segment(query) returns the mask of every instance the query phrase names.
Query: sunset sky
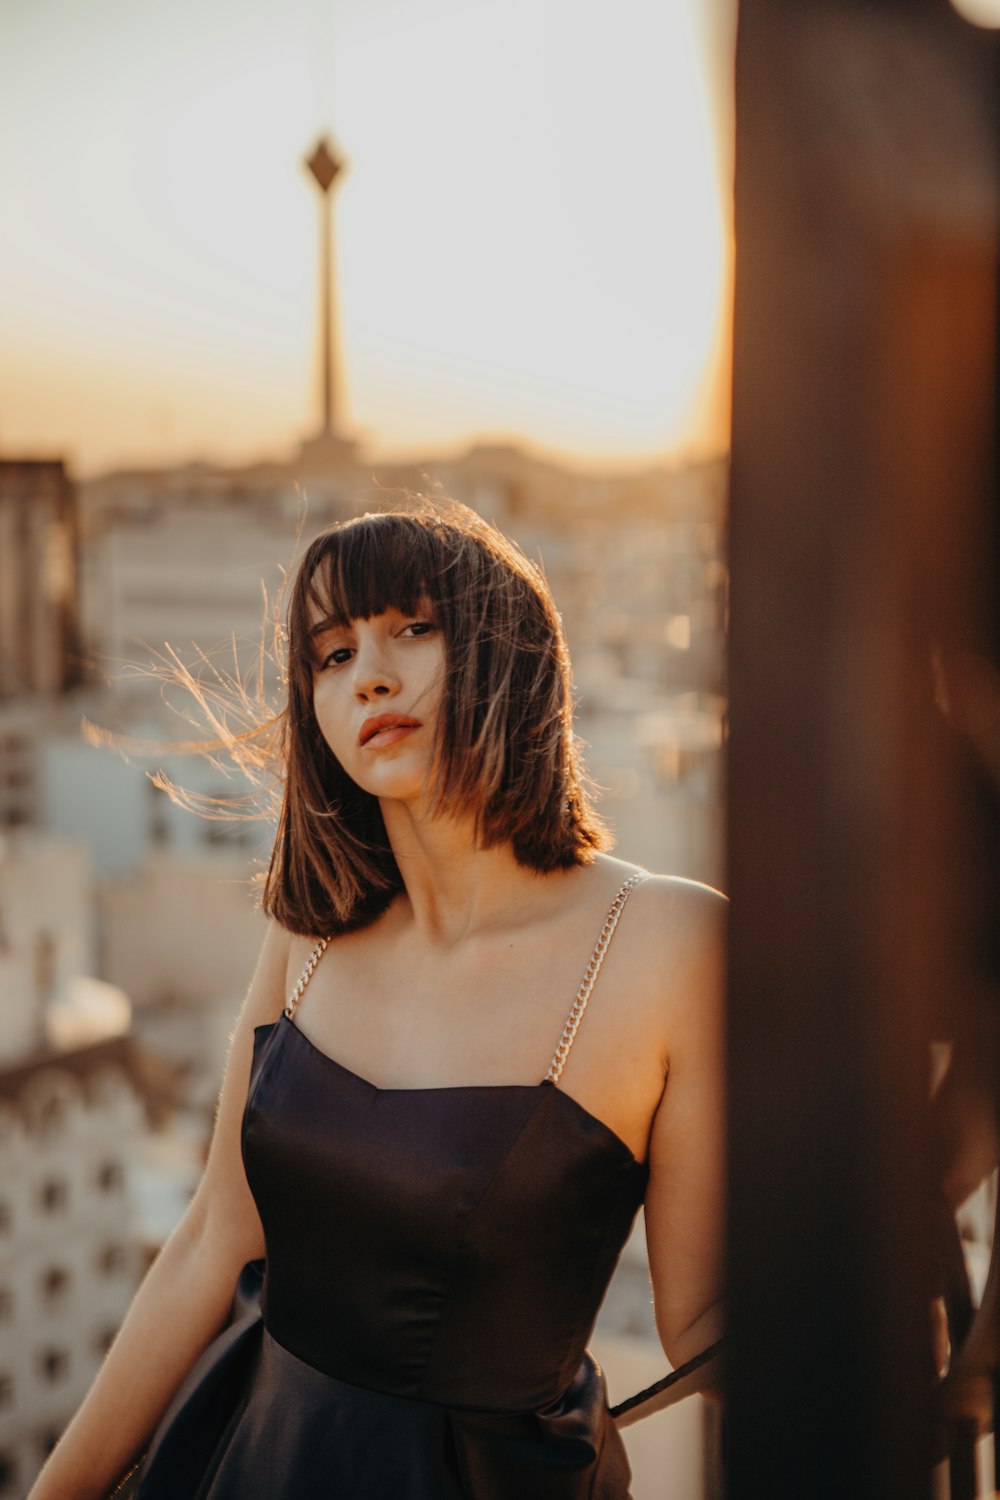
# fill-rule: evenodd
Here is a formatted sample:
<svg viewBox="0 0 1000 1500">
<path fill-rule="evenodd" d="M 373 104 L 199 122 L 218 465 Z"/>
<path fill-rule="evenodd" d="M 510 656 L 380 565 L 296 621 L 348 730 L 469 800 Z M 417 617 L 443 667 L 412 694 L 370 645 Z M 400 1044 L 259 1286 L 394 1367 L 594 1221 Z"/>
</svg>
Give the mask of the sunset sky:
<svg viewBox="0 0 1000 1500">
<path fill-rule="evenodd" d="M 350 163 L 334 197 L 345 426 L 375 454 L 415 455 L 459 449 L 477 438 L 518 437 L 547 452 L 606 463 L 721 450 L 727 438 L 733 0 L 285 0 L 4 0 L 0 54 L 0 456 L 65 456 L 79 475 L 121 463 L 283 457 L 317 425 L 317 194 L 300 162 L 325 131 Z"/>
</svg>

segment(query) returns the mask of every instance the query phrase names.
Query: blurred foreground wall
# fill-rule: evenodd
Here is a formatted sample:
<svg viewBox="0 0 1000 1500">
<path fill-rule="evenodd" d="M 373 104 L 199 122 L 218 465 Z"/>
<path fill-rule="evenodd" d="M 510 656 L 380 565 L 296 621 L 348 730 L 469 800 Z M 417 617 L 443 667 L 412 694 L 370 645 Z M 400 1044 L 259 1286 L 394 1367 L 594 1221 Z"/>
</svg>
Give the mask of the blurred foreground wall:
<svg viewBox="0 0 1000 1500">
<path fill-rule="evenodd" d="M 983 1147 L 964 1192 L 994 1169 L 997 976 L 987 936 L 996 917 L 996 868 L 981 860 L 982 807 L 971 792 L 966 763 L 974 753 L 947 690 L 969 658 L 996 672 L 995 390 L 997 233 L 996 37 L 963 23 L 946 3 L 742 0 L 737 61 L 736 290 L 731 538 L 732 599 L 729 871 L 733 901 L 730 1013 L 731 1129 L 729 1499 L 912 1500 L 931 1493 L 933 1467 L 951 1455 L 953 1500 L 968 1495 L 972 1442 L 992 1420 L 991 1372 L 996 1366 L 995 1273 L 977 1314 L 943 1181 L 938 1116 L 932 1105 L 976 1028 L 985 1106 L 970 1114 L 963 1139 Z M 968 1305 L 944 1294 L 955 1284 L 955 1254 Z"/>
</svg>

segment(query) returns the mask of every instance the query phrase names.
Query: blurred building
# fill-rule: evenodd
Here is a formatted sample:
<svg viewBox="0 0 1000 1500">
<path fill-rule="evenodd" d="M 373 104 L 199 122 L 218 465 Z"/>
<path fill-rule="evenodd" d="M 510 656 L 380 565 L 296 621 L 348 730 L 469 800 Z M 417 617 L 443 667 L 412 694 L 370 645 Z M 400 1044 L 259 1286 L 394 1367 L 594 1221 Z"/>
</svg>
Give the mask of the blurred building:
<svg viewBox="0 0 1000 1500">
<path fill-rule="evenodd" d="M 66 691 L 79 682 L 81 669 L 77 603 L 78 567 L 76 491 L 60 461 L 0 460 L 0 700 L 31 694 L 47 695 Z"/>
<path fill-rule="evenodd" d="M 96 672 L 118 696 L 137 691 L 136 666 L 163 660 L 168 647 L 193 664 L 201 651 L 222 669 L 254 682 L 261 666 L 273 694 L 277 676 L 267 652 L 260 656 L 265 624 L 283 587 L 283 569 L 291 563 L 296 541 L 296 498 L 272 489 L 263 497 L 238 484 L 204 498 L 197 489 L 182 496 L 151 481 L 142 491 L 143 503 L 101 514 L 98 533 L 89 539 L 84 556 L 84 621 L 89 656 Z"/>
<path fill-rule="evenodd" d="M 576 676 L 580 731 L 605 814 L 618 832 L 621 854 L 651 867 L 720 883 L 720 802 L 725 680 L 723 663 L 727 580 L 724 540 L 727 470 L 723 461 L 615 475 L 577 472 L 509 445 L 479 445 L 460 457 L 400 464 L 350 465 L 306 473 L 297 461 L 233 470 L 198 468 L 106 475 L 83 486 L 83 612 L 89 644 L 107 679 L 105 710 L 146 740 L 188 738 L 192 703 L 172 687 L 164 642 L 190 667 L 214 703 L 260 687 L 270 704 L 280 703 L 280 675 L 270 650 L 284 581 L 303 542 L 331 521 L 390 504 L 406 493 L 447 494 L 501 525 L 545 570 L 564 620 Z M 115 836 L 121 854 L 101 853 L 101 867 L 125 871 L 144 857 L 142 797 L 122 788 Z M 75 776 L 47 774 L 55 826 L 65 833 L 82 833 L 68 804 Z M 177 779 L 197 788 L 204 771 L 190 760 Z M 107 847 L 111 828 L 105 821 L 99 839 Z M 175 704 L 174 718 L 164 712 L 163 698 Z M 170 842 L 186 836 L 171 823 Z"/>
<path fill-rule="evenodd" d="M 116 1037 L 62 1053 L 40 1050 L 16 1063 L 0 1064 L 0 1149 L 4 1166 L 0 1202 L 0 1497 L 24 1496 L 45 1457 L 86 1392 L 130 1302 L 148 1258 L 137 1229 L 133 1181 L 149 1114 L 163 1111 L 171 1096 L 171 1075 L 129 1037 Z"/>
<path fill-rule="evenodd" d="M 0 836 L 0 1067 L 44 1047 L 46 1040 L 46 1011 L 76 976 L 96 974 L 97 966 L 92 884 L 86 848 L 77 843 L 56 839 L 37 830 L 20 829 Z"/>
<path fill-rule="evenodd" d="M 134 1033 L 182 1070 L 186 1104 L 207 1146 L 230 1038 L 263 941 L 266 920 L 255 907 L 248 877 L 248 857 L 222 849 L 210 854 L 157 852 L 134 874 L 103 881 L 101 903 L 105 977 L 129 992 L 135 1007 Z"/>
<path fill-rule="evenodd" d="M 37 755 L 44 728 L 63 700 L 81 682 L 83 673 L 79 615 L 79 553 L 77 491 L 60 460 L 0 460 L 0 829 L 38 822 Z"/>
<path fill-rule="evenodd" d="M 668 513 L 660 523 L 639 516 L 619 525 L 600 515 L 561 530 L 521 525 L 515 533 L 528 553 L 541 559 L 563 616 L 573 664 L 577 699 L 576 729 L 584 744 L 587 765 L 599 793 L 599 808 L 614 830 L 620 854 L 650 868 L 722 885 L 722 777 L 725 713 L 724 645 L 727 592 L 721 497 L 707 484 L 693 513 Z"/>
<path fill-rule="evenodd" d="M 128 1034 L 131 1010 L 125 991 L 97 979 L 98 936 L 95 888 L 85 847 L 38 830 L 19 827 L 0 837 L 0 1430 L 0 1498 L 24 1495 L 44 1458 L 85 1393 L 153 1253 L 175 1221 L 196 1178 L 192 1153 L 177 1136 L 180 1070 Z"/>
</svg>

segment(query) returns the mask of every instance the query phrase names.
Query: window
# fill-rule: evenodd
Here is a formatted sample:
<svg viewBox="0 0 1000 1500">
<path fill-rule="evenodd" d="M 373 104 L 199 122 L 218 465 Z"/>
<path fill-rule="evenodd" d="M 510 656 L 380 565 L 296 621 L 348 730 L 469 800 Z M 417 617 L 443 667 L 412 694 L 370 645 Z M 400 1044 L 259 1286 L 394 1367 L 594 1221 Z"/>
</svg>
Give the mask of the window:
<svg viewBox="0 0 1000 1500">
<path fill-rule="evenodd" d="M 39 1369 L 44 1379 L 48 1382 L 54 1384 L 60 1382 L 66 1378 L 69 1372 L 69 1352 L 63 1349 L 49 1348 L 43 1351 L 39 1358 Z"/>
<path fill-rule="evenodd" d="M 65 1181 L 52 1178 L 43 1183 L 39 1195 L 39 1200 L 44 1212 L 58 1212 L 66 1208 L 68 1201 L 68 1186 Z"/>
<path fill-rule="evenodd" d="M 250 834 L 242 825 L 236 824 L 215 822 L 209 823 L 201 830 L 203 842 L 211 847 L 239 847 L 248 844 Z"/>
<path fill-rule="evenodd" d="M 98 1171 L 97 1182 L 101 1191 L 109 1193 L 116 1192 L 123 1188 L 124 1176 L 122 1165 L 119 1161 L 109 1161 L 102 1164 Z"/>
<path fill-rule="evenodd" d="M 52 1266 L 45 1271 L 40 1279 L 41 1291 L 44 1300 L 49 1303 L 55 1302 L 68 1291 L 70 1280 L 69 1272 L 62 1267 Z"/>
<path fill-rule="evenodd" d="M 14 1302 L 13 1293 L 10 1288 L 6 1287 L 0 1286 L 0 1322 L 6 1322 L 11 1320 L 13 1316 Z"/>
<path fill-rule="evenodd" d="M 60 1094 L 54 1094 L 44 1101 L 40 1112 L 39 1121 L 42 1132 L 45 1136 L 50 1136 L 65 1128 L 67 1115 L 66 1098 Z"/>
<path fill-rule="evenodd" d="M 11 1407 L 14 1401 L 14 1380 L 12 1375 L 4 1371 L 0 1371 L 0 1410 L 5 1410 Z"/>
<path fill-rule="evenodd" d="M 124 1247 L 120 1245 L 108 1245 L 103 1248 L 97 1257 L 97 1267 L 102 1274 L 110 1276 L 119 1273 L 126 1267 L 126 1252 Z"/>
<path fill-rule="evenodd" d="M 0 1235 L 10 1231 L 12 1224 L 12 1213 L 10 1205 L 8 1202 L 0 1200 Z"/>
</svg>

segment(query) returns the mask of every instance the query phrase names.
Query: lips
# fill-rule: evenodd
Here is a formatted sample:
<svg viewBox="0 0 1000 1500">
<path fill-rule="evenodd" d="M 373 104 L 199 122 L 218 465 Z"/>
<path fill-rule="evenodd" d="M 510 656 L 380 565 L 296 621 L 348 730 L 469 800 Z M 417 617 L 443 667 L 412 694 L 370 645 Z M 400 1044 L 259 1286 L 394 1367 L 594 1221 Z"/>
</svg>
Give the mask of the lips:
<svg viewBox="0 0 1000 1500">
<path fill-rule="evenodd" d="M 392 731 L 405 731 L 421 727 L 421 721 L 407 715 L 395 713 L 385 713 L 367 718 L 361 726 L 359 734 L 359 744 L 365 746 L 378 737 L 380 744 L 394 743 L 397 739 L 402 738 L 403 734 L 393 734 Z"/>
</svg>

